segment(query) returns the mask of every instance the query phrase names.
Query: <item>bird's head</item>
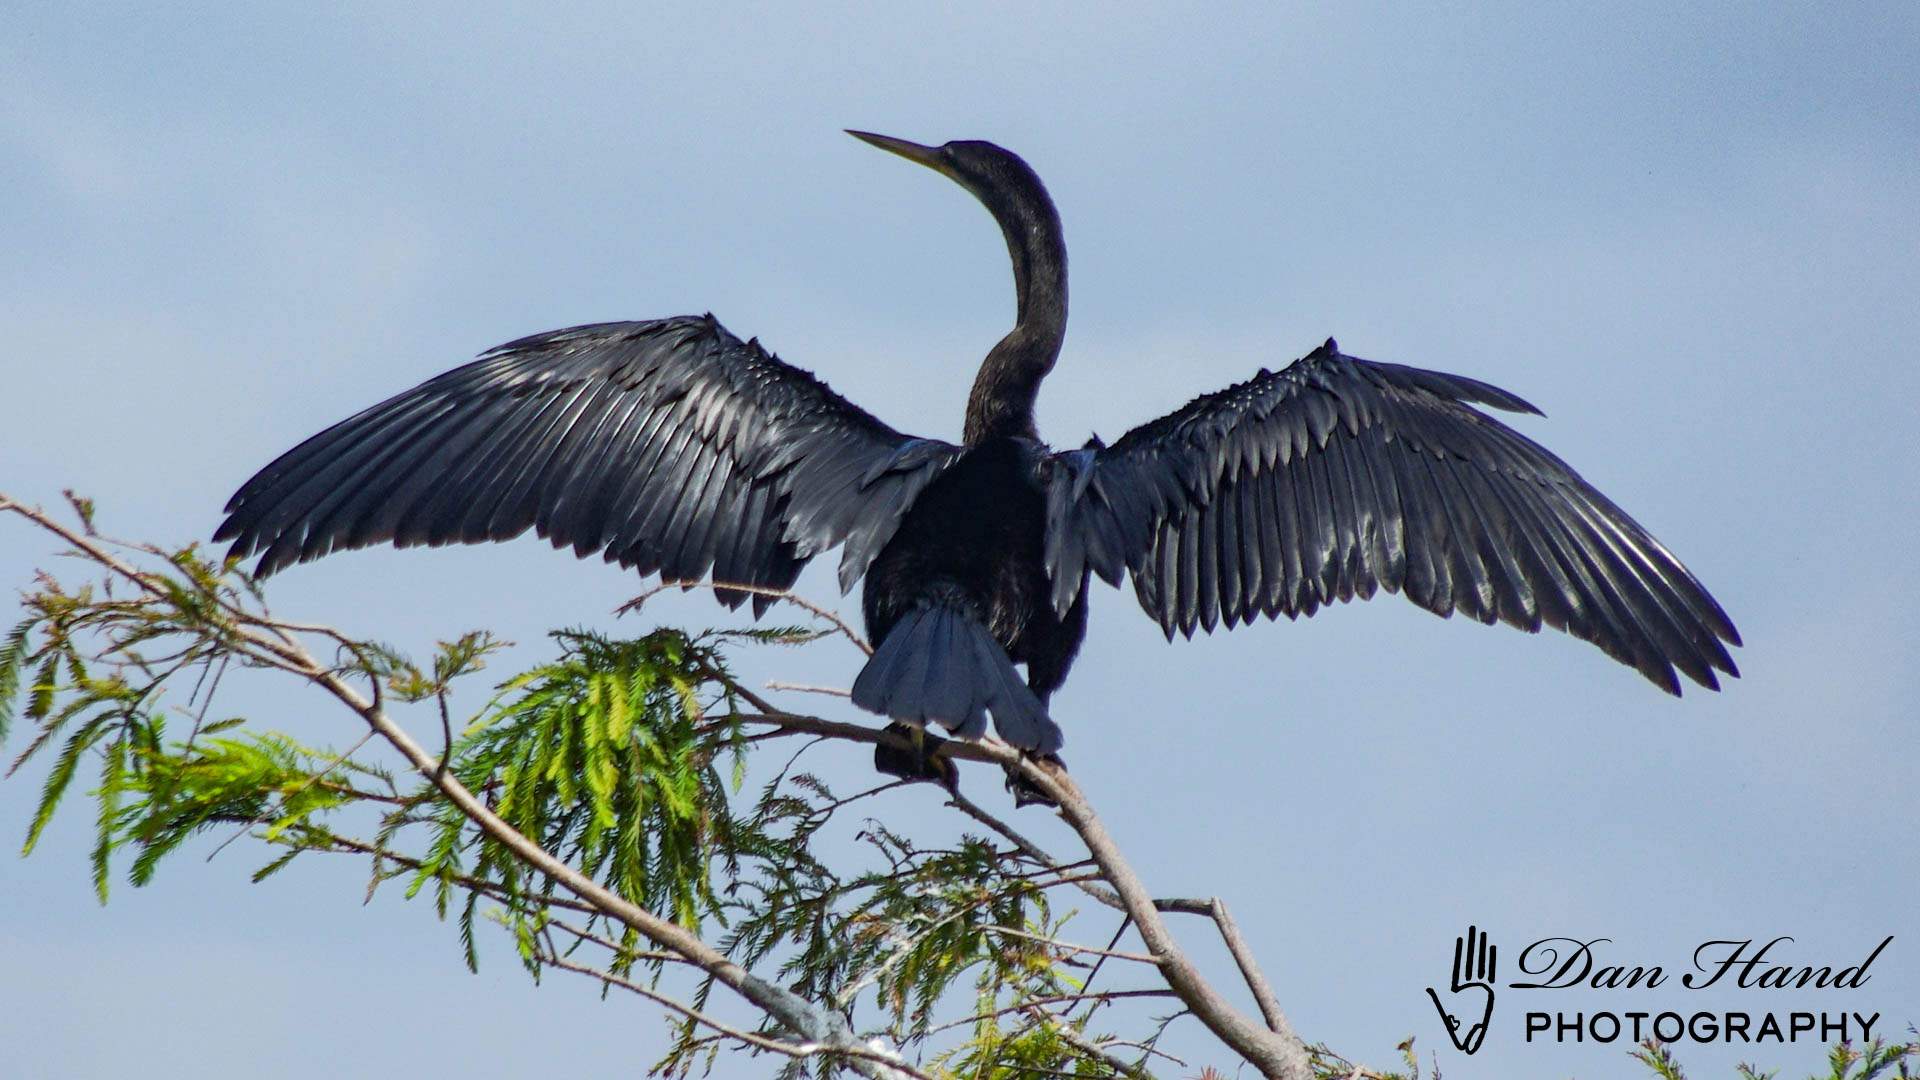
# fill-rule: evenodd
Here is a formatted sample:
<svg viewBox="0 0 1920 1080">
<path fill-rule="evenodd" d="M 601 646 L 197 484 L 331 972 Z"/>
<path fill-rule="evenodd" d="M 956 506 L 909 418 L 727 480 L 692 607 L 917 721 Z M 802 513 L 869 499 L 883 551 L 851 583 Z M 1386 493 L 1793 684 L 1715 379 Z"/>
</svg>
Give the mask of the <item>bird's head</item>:
<svg viewBox="0 0 1920 1080">
<path fill-rule="evenodd" d="M 1045 207 L 1051 217 L 1052 203 L 1038 176 L 1018 155 L 993 143 L 980 140 L 955 140 L 936 147 L 863 131 L 849 130 L 848 134 L 877 147 L 939 172 L 970 191 L 1005 223 L 1009 216 L 1021 216 L 1018 211 Z"/>
</svg>

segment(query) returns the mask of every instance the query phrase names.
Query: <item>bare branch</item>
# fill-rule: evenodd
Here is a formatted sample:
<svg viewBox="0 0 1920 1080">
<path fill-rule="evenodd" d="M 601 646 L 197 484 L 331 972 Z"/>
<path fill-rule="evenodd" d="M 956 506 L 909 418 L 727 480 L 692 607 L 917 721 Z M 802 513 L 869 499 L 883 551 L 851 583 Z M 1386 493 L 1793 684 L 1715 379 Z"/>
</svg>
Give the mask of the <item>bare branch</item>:
<svg viewBox="0 0 1920 1080">
<path fill-rule="evenodd" d="M 1108 948 L 1114 949 L 1131 926 L 1131 919 L 1123 918 L 1111 937 Z M 1105 962 L 1105 956 L 1096 961 L 1082 983 L 1083 987 L 1091 987 L 1098 976 Z M 1096 1007 L 1097 1003 L 1089 1006 L 1086 1016 L 1081 1017 L 1083 1025 L 1090 1017 Z M 1064 1015 L 1067 1010 L 1060 1010 Z"/>
<path fill-rule="evenodd" d="M 988 925 L 980 927 L 981 931 L 1046 945 L 1064 952 L 1127 960 L 1157 966 L 1161 961 L 1155 956 L 1076 944 L 1058 939 L 1001 926 Z"/>
<path fill-rule="evenodd" d="M 1246 983 L 1253 994 L 1270 1029 L 1275 1032 L 1291 1031 L 1270 985 L 1260 970 L 1223 901 L 1215 897 L 1211 902 L 1213 918 Z"/>
<path fill-rule="evenodd" d="M 1031 859 L 1057 870 L 1064 870 L 1061 864 L 1050 854 L 1001 819 L 987 811 L 957 790 L 950 793 L 949 804 L 981 823 L 1012 843 Z M 1123 911 L 1124 906 L 1117 893 L 1088 879 L 1078 878 L 1073 881 L 1084 892 L 1106 906 Z"/>
<path fill-rule="evenodd" d="M 672 953 L 660 951 L 637 951 L 624 947 L 618 942 L 558 919 L 549 918 L 545 921 L 547 926 L 560 929 L 583 942 L 597 945 L 619 956 L 632 959 L 686 964 L 691 963 L 685 958 Z"/>
<path fill-rule="evenodd" d="M 862 1046 L 834 1046 L 811 1043 L 790 1043 L 767 1038 L 726 1024 L 671 997 L 609 972 L 569 960 L 552 951 L 540 955 L 541 962 L 596 979 L 607 985 L 626 990 L 677 1013 L 730 1039 L 754 1048 L 798 1059 L 827 1055 L 861 1060 L 884 1071 L 881 1075 L 902 1076 L 923 1080 L 935 1080 L 930 1075 L 905 1063 L 898 1055 Z"/>
<path fill-rule="evenodd" d="M 773 680 L 764 684 L 767 690 L 809 693 L 850 699 L 851 691 L 844 688 L 795 683 Z"/>
<path fill-rule="evenodd" d="M 1140 988 L 1081 993 L 1034 996 L 1006 1006 L 973 1014 L 930 1029 L 928 1035 L 999 1016 L 1021 1012 L 1031 1008 L 1061 1003 L 1074 1004 L 1085 1001 L 1148 998 L 1166 998 L 1178 996 L 1172 989 Z"/>
<path fill-rule="evenodd" d="M 1146 1042 L 1139 1042 L 1115 1038 L 1104 1041 L 1102 1045 L 1112 1047 L 1123 1047 L 1140 1050 L 1143 1054 L 1163 1058 L 1174 1064 L 1184 1068 L 1189 1067 L 1188 1062 L 1180 1058 L 1159 1049 L 1150 1043 Z"/>
<path fill-rule="evenodd" d="M 833 626 L 837 632 L 845 637 L 870 657 L 873 652 L 872 646 L 846 622 L 835 613 L 788 590 L 760 586 L 709 581 L 662 581 L 656 585 L 617 607 L 614 614 L 623 615 L 639 610 L 646 601 L 663 592 L 677 588 L 683 591 L 698 588 L 719 591 L 723 590 L 773 598 L 799 607 Z"/>
<path fill-rule="evenodd" d="M 377 861 L 392 862 L 418 871 L 425 865 L 421 860 L 387 848 L 350 837 L 329 833 L 324 840 L 326 847 L 312 849 L 324 852 L 337 852 L 372 856 Z M 463 874 L 450 874 L 447 879 L 454 883 L 503 903 L 511 903 L 514 898 L 505 892 L 499 883 Z M 588 915 L 600 915 L 599 910 L 588 903 L 567 896 L 547 895 L 539 900 L 542 904 Z M 386 879 L 378 876 L 373 884 Z M 367 897 L 373 896 L 371 885 Z"/>
</svg>

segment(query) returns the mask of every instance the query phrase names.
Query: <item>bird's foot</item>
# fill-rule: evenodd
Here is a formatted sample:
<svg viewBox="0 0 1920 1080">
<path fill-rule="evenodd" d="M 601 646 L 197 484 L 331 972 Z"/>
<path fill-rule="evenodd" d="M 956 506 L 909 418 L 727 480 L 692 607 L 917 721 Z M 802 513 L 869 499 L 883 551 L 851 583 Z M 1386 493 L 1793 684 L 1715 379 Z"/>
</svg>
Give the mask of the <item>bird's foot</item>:
<svg viewBox="0 0 1920 1080">
<path fill-rule="evenodd" d="M 929 781 L 937 783 L 953 794 L 958 793 L 958 772 L 956 764 L 940 750 L 947 740 L 916 726 L 895 722 L 888 725 L 884 731 L 908 740 L 912 746 L 903 748 L 887 743 L 876 743 L 874 753 L 874 765 L 879 772 L 910 781 Z"/>
<path fill-rule="evenodd" d="M 1016 809 L 1031 805 L 1037 805 L 1058 809 L 1058 801 L 1026 776 L 1023 770 L 1010 766 L 1006 771 L 1006 788 L 1013 795 Z M 1026 759 L 1043 765 L 1050 765 L 1064 771 L 1066 767 L 1064 762 L 1057 754 L 1045 754 L 1033 755 L 1022 753 Z"/>
</svg>

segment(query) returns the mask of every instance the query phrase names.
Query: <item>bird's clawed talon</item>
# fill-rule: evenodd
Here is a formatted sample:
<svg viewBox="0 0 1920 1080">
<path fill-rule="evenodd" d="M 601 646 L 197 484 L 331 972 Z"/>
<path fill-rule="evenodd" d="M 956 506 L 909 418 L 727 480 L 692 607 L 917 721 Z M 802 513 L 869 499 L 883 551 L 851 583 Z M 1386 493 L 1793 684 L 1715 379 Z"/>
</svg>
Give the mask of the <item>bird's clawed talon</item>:
<svg viewBox="0 0 1920 1080">
<path fill-rule="evenodd" d="M 939 784 L 951 794 L 958 794 L 958 772 L 956 764 L 941 751 L 948 740 L 916 726 L 895 722 L 884 728 L 886 732 L 909 740 L 912 748 L 901 748 L 888 743 L 875 743 L 874 765 L 881 773 L 912 781 L 931 781 Z"/>
<path fill-rule="evenodd" d="M 1022 770 L 1010 766 L 1006 771 L 1006 788 L 1013 795 L 1016 809 L 1033 804 L 1057 809 L 1059 804 L 1053 797 L 1029 779 Z M 1056 767 L 1062 771 L 1066 769 L 1064 761 L 1056 754 L 1030 754 L 1023 751 L 1021 756 L 1030 761 Z"/>
<path fill-rule="evenodd" d="M 887 733 L 909 741 L 912 745 L 906 749 L 888 742 L 875 743 L 873 764 L 881 773 L 910 781 L 925 781 L 938 783 L 951 794 L 958 795 L 958 769 L 956 763 L 942 751 L 949 740 L 913 725 L 896 722 L 884 729 Z M 1032 781 L 1018 767 L 1007 767 L 1005 787 L 1013 796 L 1016 808 L 1034 805 L 1057 808 L 1058 801 Z M 1065 770 L 1065 762 L 1056 754 L 1038 754 L 1022 751 L 1022 757 L 1028 761 Z"/>
</svg>

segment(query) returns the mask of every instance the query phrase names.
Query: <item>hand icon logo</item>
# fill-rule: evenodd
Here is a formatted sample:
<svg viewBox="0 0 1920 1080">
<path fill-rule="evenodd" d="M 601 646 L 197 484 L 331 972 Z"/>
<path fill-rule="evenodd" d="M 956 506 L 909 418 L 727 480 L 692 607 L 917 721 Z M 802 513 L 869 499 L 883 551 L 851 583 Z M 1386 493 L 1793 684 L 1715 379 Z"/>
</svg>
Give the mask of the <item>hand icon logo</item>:
<svg viewBox="0 0 1920 1080">
<path fill-rule="evenodd" d="M 1456 939 L 1449 999 L 1464 998 L 1464 1004 L 1456 1005 L 1457 1011 L 1451 1011 L 1432 986 L 1426 989 L 1449 1030 L 1449 1036 L 1458 1049 L 1470 1055 L 1477 1051 L 1485 1036 L 1494 1004 L 1494 987 L 1497 948 L 1488 943 L 1486 936 L 1470 925 L 1465 937 Z M 1466 1026 L 1463 1018 L 1470 1019 L 1477 1015 L 1478 1023 Z"/>
</svg>

